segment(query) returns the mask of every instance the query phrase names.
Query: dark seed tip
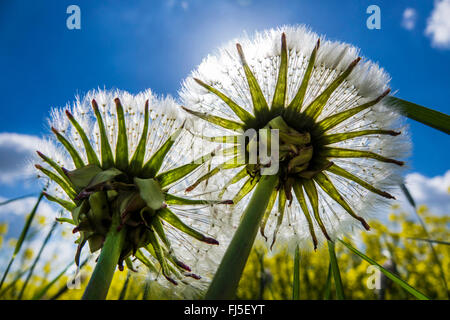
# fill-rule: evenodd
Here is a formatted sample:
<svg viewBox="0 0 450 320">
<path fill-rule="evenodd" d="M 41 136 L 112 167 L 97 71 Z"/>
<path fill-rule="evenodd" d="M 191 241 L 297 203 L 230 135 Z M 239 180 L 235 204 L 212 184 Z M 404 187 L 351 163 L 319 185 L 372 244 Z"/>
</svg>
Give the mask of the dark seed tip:
<svg viewBox="0 0 450 320">
<path fill-rule="evenodd" d="M 368 231 L 370 230 L 370 227 L 365 220 L 361 218 L 360 220 L 365 229 Z"/>
<path fill-rule="evenodd" d="M 241 45 L 238 43 L 237 42 L 236 46 L 239 56 L 243 64 L 247 64 L 246 61 Z"/>
<path fill-rule="evenodd" d="M 219 245 L 219 242 L 216 240 L 210 237 L 204 237 L 203 242 L 210 244 L 217 245 Z"/>
<path fill-rule="evenodd" d="M 233 200 L 225 200 L 219 203 L 222 204 L 233 205 L 234 204 Z"/>
<path fill-rule="evenodd" d="M 69 117 L 71 120 L 73 117 L 73 116 L 70 112 L 69 110 L 65 110 L 65 112 L 68 118 Z"/>
</svg>

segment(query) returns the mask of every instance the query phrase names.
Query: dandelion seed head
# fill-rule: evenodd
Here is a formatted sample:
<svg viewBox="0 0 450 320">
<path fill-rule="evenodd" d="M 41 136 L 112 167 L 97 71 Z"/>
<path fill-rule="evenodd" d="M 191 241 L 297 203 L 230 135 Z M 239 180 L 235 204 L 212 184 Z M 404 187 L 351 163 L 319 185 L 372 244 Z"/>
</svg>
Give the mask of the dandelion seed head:
<svg viewBox="0 0 450 320">
<path fill-rule="evenodd" d="M 307 168 L 311 171 L 312 162 L 327 161 L 336 168 L 341 167 L 340 174 L 322 168 L 308 177 L 289 174 L 281 178 L 278 187 L 291 188 L 285 185 L 287 177 L 293 177 L 299 184 L 304 185 L 305 179 L 315 181 L 308 188 L 317 190 L 319 202 L 317 211 L 324 228 L 332 240 L 345 235 L 349 236 L 363 225 L 341 205 L 345 202 L 353 213 L 364 219 L 375 217 L 375 213 L 389 203 L 386 192 L 392 192 L 402 180 L 403 163 L 392 159 L 401 159 L 408 156 L 410 149 L 407 127 L 399 114 L 385 104 L 383 98 L 389 88 L 390 76 L 377 64 L 365 58 L 360 58 L 360 50 L 355 46 L 341 42 L 328 40 L 304 26 L 283 26 L 233 40 L 205 58 L 184 82 L 179 94 L 186 109 L 205 114 L 202 127 L 198 124 L 191 129 L 207 137 L 228 135 L 235 131 L 208 120 L 211 115 L 241 123 L 246 128 L 262 129 L 266 124 L 245 122 L 230 107 L 227 102 L 206 86 L 217 90 L 259 120 L 263 118 L 263 112 L 256 109 L 252 96 L 248 78 L 244 69 L 244 62 L 249 66 L 271 111 L 274 99 L 282 58 L 282 35 L 285 35 L 287 56 L 286 91 L 282 112 L 266 111 L 266 122 L 280 115 L 286 123 L 300 133 L 310 132 L 313 155 Z M 295 194 L 291 205 L 286 207 L 281 225 L 277 226 L 279 214 L 278 210 L 279 194 L 266 224 L 265 236 L 272 238 L 275 233 L 278 242 L 311 248 L 311 229 L 300 204 Z M 224 195 L 237 195 L 248 180 L 243 179 L 236 183 L 227 184 L 243 167 L 222 171 L 214 181 L 218 189 L 226 187 Z M 303 187 L 306 208 L 310 214 L 312 227 L 319 244 L 326 240 L 305 187 Z M 295 102 L 314 52 L 315 58 L 301 104 L 295 112 L 288 113 L 289 106 Z M 251 191 L 235 207 L 230 223 L 233 229 L 239 224 L 241 214 L 251 196 Z M 338 201 L 322 188 L 316 178 L 321 175 L 322 185 L 327 178 L 342 198 Z M 332 125 L 324 125 L 334 116 L 365 105 L 360 111 Z M 344 174 L 343 170 L 366 183 L 365 187 Z M 327 89 L 334 87 L 325 100 L 317 102 Z M 246 58 L 241 58 L 236 46 L 238 42 Z M 347 149 L 354 153 L 350 157 L 339 149 Z M 345 135 L 365 131 L 363 134 L 341 138 Z M 335 149 L 327 155 L 323 149 Z M 267 239 L 266 244 L 271 245 L 273 239 Z M 354 151 L 367 153 L 355 155 Z"/>
<path fill-rule="evenodd" d="M 90 202 L 94 194 L 104 192 L 111 206 L 114 202 L 122 206 L 127 203 L 121 200 L 120 196 L 126 197 L 127 193 L 133 192 L 138 195 L 139 187 L 133 178 L 157 180 L 167 202 L 170 196 L 186 199 L 185 189 L 197 176 L 203 170 L 201 165 L 186 176 L 181 176 L 168 185 L 160 186 L 164 182 L 156 175 L 169 172 L 193 161 L 197 155 L 192 152 L 198 139 L 190 132 L 182 128 L 186 117 L 179 112 L 180 108 L 177 102 L 170 96 L 160 97 L 148 90 L 134 95 L 124 91 L 112 90 L 92 90 L 84 96 L 76 98 L 74 102 L 61 109 L 56 108 L 51 111 L 49 122 L 54 134 L 42 140 L 33 163 L 38 163 L 39 174 L 45 184 L 50 183 L 46 189 L 46 195 L 49 200 L 63 202 L 88 214 L 96 211 L 82 209 L 85 204 Z M 160 209 L 150 210 L 140 197 L 141 200 L 126 200 L 137 204 L 138 209 L 129 213 L 134 224 L 128 224 L 127 220 L 122 220 L 123 226 L 127 228 L 126 244 L 122 250 L 120 259 L 125 260 L 128 254 L 135 255 L 137 250 L 142 250 L 145 256 L 155 267 L 149 278 L 165 286 L 181 297 L 197 295 L 201 294 L 214 273 L 224 249 L 223 247 L 200 241 L 202 236 L 206 235 L 212 239 L 220 235 L 220 221 L 215 219 L 210 213 L 215 203 L 196 204 L 174 203 L 162 204 Z M 122 107 L 125 125 L 125 132 L 128 150 L 128 164 L 119 170 L 123 171 L 118 177 L 109 180 L 91 195 L 88 186 L 79 187 L 74 184 L 71 174 L 89 166 L 96 166 L 103 173 L 112 166 L 117 169 L 119 160 L 117 151 L 121 137 L 118 110 L 118 103 Z M 158 217 L 170 246 L 161 234 L 157 234 L 165 261 L 175 269 L 174 273 L 169 275 L 170 271 L 162 267 L 160 258 L 154 253 L 143 251 L 149 246 L 156 245 L 155 241 L 147 239 L 146 230 L 153 228 L 151 232 L 156 234 L 153 223 Z M 101 224 L 90 225 L 88 231 L 83 231 L 86 227 L 80 215 L 75 217 L 73 209 L 70 214 L 77 225 L 74 231 L 93 233 L 97 237 L 104 237 L 106 232 Z M 145 170 L 146 166 L 169 140 L 175 147 L 169 147 L 156 172 Z M 105 150 L 101 126 L 102 121 L 104 126 L 104 133 L 113 158 L 113 163 L 106 166 L 104 156 Z M 169 210 L 181 222 L 172 224 L 163 219 L 159 210 Z M 138 171 L 134 171 L 132 165 L 139 148 L 145 153 Z M 100 163 L 92 165 L 85 139 L 87 139 Z M 187 198 L 194 201 L 209 198 L 209 192 L 202 191 Z M 82 161 L 84 165 L 77 164 L 73 155 L 62 140 L 71 145 Z M 195 238 L 189 233 L 180 229 L 181 223 L 201 234 Z M 95 237 L 89 244 L 92 251 L 98 250 Z M 147 103 L 148 105 L 148 130 L 144 131 Z M 185 270 L 176 263 L 177 258 L 192 271 Z M 86 136 L 84 137 L 70 118 L 74 119 Z M 168 281 L 169 277 L 178 283 L 177 287 Z M 119 194 L 108 193 L 111 189 Z M 142 149 L 141 141 L 146 141 Z M 148 270 L 143 264 L 141 269 Z M 152 164 L 149 168 L 157 168 Z"/>
</svg>

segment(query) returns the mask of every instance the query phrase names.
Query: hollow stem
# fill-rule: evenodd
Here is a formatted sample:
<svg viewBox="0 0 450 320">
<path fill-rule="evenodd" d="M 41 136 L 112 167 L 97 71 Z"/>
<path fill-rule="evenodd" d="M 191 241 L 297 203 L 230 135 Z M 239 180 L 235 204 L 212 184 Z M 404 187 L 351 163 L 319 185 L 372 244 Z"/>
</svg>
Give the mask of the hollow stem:
<svg viewBox="0 0 450 320">
<path fill-rule="evenodd" d="M 125 238 L 125 228 L 121 228 L 118 232 L 119 220 L 119 215 L 117 215 L 113 217 L 113 221 L 110 230 L 107 235 L 97 263 L 93 273 L 85 291 L 82 297 L 82 300 L 105 300 L 118 262 Z"/>
<path fill-rule="evenodd" d="M 266 175 L 261 178 L 247 207 L 244 213 L 240 224 L 234 235 L 232 240 L 221 262 L 204 299 L 214 300 L 231 299 L 235 298 L 235 293 L 244 268 L 253 245 L 258 230 L 269 201 L 270 196 L 277 183 L 277 175 Z"/>
</svg>

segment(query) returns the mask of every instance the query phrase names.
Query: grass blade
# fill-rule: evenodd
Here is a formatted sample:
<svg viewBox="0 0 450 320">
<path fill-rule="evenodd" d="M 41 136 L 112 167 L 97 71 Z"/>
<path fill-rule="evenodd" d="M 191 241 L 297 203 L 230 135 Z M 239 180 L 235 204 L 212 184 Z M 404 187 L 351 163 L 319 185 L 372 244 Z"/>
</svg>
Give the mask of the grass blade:
<svg viewBox="0 0 450 320">
<path fill-rule="evenodd" d="M 35 195 L 36 194 L 30 194 L 22 196 L 21 196 L 11 199 L 9 199 L 3 202 L 0 202 L 0 206 L 7 205 L 5 204 L 11 203 L 15 201 L 21 200 Z"/>
<path fill-rule="evenodd" d="M 30 280 L 34 270 L 42 254 L 42 253 L 51 237 L 51 236 L 59 222 L 55 221 L 52 226 L 45 239 L 44 240 L 40 249 L 29 270 L 25 281 L 18 296 L 17 300 L 21 300 L 25 291 L 26 288 Z"/>
<path fill-rule="evenodd" d="M 447 245 L 450 245 L 450 242 L 448 242 L 440 240 L 423 239 L 421 238 L 413 238 L 409 237 L 411 238 L 406 238 L 408 239 L 420 241 L 424 241 L 432 243 Z"/>
<path fill-rule="evenodd" d="M 345 300 L 345 297 L 341 278 L 338 264 L 335 252 L 335 246 L 333 242 L 332 241 L 328 241 L 328 247 L 330 259 L 330 264 L 332 273 L 334 280 L 337 298 L 340 300 Z"/>
<path fill-rule="evenodd" d="M 51 287 L 61 278 L 74 263 L 74 261 L 71 261 L 56 277 L 45 286 L 36 293 L 34 295 L 32 298 L 32 300 L 37 300 L 41 299 L 50 288 Z"/>
<path fill-rule="evenodd" d="M 331 296 L 331 272 L 332 274 L 331 266 L 331 262 L 329 265 L 327 277 L 326 283 L 324 296 L 324 300 L 330 300 Z"/>
<path fill-rule="evenodd" d="M 299 246 L 297 245 L 295 250 L 294 265 L 294 269 L 293 288 L 293 292 L 292 299 L 295 300 L 299 300 L 300 298 L 300 259 Z"/>
<path fill-rule="evenodd" d="M 430 234 L 427 228 L 425 223 L 418 213 L 417 210 L 416 204 L 413 198 L 405 184 L 401 184 L 401 188 L 407 199 L 411 205 L 414 209 L 414 211 L 423 229 L 427 239 L 431 239 Z M 428 241 L 431 250 L 436 264 L 438 265 L 440 272 L 441 279 L 443 283 L 449 299 L 450 299 L 450 292 L 448 288 L 447 282 L 445 274 L 444 269 L 436 251 L 431 241 Z"/>
<path fill-rule="evenodd" d="M 411 102 L 400 99 L 395 97 L 390 96 L 385 98 L 385 103 L 390 106 L 396 109 L 409 118 L 441 131 L 445 133 L 450 134 L 450 116 L 445 114 L 416 104 Z"/>
<path fill-rule="evenodd" d="M 369 263 L 378 267 L 381 272 L 394 282 L 399 285 L 405 290 L 417 298 L 421 300 L 429 300 L 429 298 L 419 291 L 411 286 L 403 280 L 396 275 L 389 271 L 384 268 L 374 260 L 370 258 L 349 244 L 339 239 L 339 241 L 345 245 L 349 249 L 354 253 Z"/>
<path fill-rule="evenodd" d="M 28 217 L 15 247 L 15 249 L 6 269 L 4 273 L 0 282 L 0 289 L 2 287 L 10 268 L 22 246 L 22 245 L 29 230 L 32 222 L 35 216 L 40 203 L 42 201 L 43 197 L 43 192 L 41 192 L 35 205 Z"/>
</svg>

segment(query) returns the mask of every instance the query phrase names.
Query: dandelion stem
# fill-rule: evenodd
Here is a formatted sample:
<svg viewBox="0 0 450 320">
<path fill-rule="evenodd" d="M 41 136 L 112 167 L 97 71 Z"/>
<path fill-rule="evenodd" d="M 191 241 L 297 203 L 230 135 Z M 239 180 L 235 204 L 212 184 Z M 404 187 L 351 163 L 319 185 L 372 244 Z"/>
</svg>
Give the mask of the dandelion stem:
<svg viewBox="0 0 450 320">
<path fill-rule="evenodd" d="M 105 300 L 117 265 L 125 238 L 126 232 L 126 228 L 122 228 L 118 230 L 120 223 L 120 216 L 116 213 L 113 217 L 112 225 L 107 235 L 97 263 L 93 273 L 82 298 L 84 300 Z"/>
<path fill-rule="evenodd" d="M 247 207 L 244 213 L 240 224 L 234 235 L 232 240 L 221 262 L 209 288 L 204 299 L 218 300 L 223 299 L 233 299 L 246 263 L 252 247 L 262 219 L 269 202 L 269 197 L 276 185 L 278 180 L 276 175 L 266 175 L 261 178 Z"/>
</svg>

